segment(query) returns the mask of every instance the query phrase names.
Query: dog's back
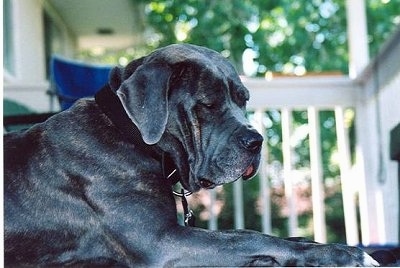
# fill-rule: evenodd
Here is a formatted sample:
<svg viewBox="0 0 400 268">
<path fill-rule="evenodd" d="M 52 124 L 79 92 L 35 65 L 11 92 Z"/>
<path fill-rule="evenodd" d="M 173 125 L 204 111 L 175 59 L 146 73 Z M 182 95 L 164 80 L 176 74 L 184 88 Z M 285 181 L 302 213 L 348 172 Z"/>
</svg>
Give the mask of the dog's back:
<svg viewBox="0 0 400 268">
<path fill-rule="evenodd" d="M 79 177 L 74 181 L 69 181 L 73 176 L 65 177 L 65 167 L 74 164 L 68 162 L 69 157 L 65 155 L 60 155 L 60 151 L 66 152 L 65 147 L 69 147 L 71 151 L 80 149 L 65 140 L 66 136 L 79 135 L 78 131 L 72 130 L 74 124 L 78 124 L 82 129 L 82 125 L 76 117 L 85 117 L 79 116 L 79 111 L 72 113 L 68 111 L 59 114 L 40 124 L 36 125 L 25 131 L 8 133 L 4 135 L 4 226 L 5 252 L 5 263 L 11 265 L 17 263 L 27 263 L 34 264 L 58 262 L 60 255 L 76 247 L 80 236 L 88 230 L 89 226 L 79 223 L 87 220 L 88 214 L 88 209 L 80 203 L 84 197 L 79 195 L 78 188 L 82 187 Z M 82 107 L 73 109 L 80 110 L 88 105 L 78 104 Z M 74 137 L 79 141 L 79 137 Z"/>
<path fill-rule="evenodd" d="M 100 111 L 93 99 L 84 99 L 77 102 L 73 107 L 50 118 L 45 122 L 36 125 L 24 132 L 15 132 L 4 135 L 4 216 L 5 262 L 8 266 L 33 265 L 115 265 L 123 258 L 125 263 L 129 263 L 133 260 L 136 265 L 142 262 L 142 256 L 129 257 L 127 261 L 124 251 L 114 239 L 114 234 L 110 233 L 110 226 L 114 227 L 112 221 L 122 218 L 111 215 L 117 211 L 108 201 L 109 195 L 117 202 L 129 202 L 129 208 L 134 209 L 137 197 L 128 191 L 135 191 L 135 186 L 144 187 L 145 183 L 138 184 L 135 180 L 135 170 L 131 166 L 147 167 L 145 157 L 136 158 L 134 145 L 124 143 L 124 137 Z M 127 213 L 132 216 L 126 220 L 132 223 L 135 214 Z M 157 188 L 148 186 L 145 190 L 153 191 Z M 155 194 L 146 202 L 149 207 Z M 176 217 L 175 206 L 170 214 Z M 124 187 L 118 187 L 122 184 L 118 180 L 124 181 Z M 118 166 L 128 166 L 127 170 Z M 139 208 L 144 206 L 138 202 Z M 121 210 L 122 215 L 127 214 Z M 147 183 L 153 183 L 150 179 Z"/>
</svg>

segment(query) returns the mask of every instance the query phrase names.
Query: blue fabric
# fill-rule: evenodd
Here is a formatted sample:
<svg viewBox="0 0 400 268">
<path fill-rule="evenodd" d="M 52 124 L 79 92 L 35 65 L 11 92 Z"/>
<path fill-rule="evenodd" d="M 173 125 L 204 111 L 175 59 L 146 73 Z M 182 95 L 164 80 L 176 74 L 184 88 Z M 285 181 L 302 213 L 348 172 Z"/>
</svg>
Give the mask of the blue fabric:
<svg viewBox="0 0 400 268">
<path fill-rule="evenodd" d="M 55 92 L 59 99 L 62 110 L 68 109 L 77 99 L 84 97 L 91 97 L 107 83 L 112 66 L 108 65 L 97 65 L 87 64 L 76 61 L 65 59 L 54 55 L 51 62 L 51 78 Z"/>
</svg>

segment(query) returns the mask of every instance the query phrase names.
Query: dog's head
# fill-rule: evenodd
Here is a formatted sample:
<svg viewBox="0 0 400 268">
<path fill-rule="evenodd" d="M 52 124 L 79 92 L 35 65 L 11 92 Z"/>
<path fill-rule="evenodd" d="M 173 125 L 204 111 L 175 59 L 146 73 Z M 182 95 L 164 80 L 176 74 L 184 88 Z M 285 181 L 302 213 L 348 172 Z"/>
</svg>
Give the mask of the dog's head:
<svg viewBox="0 0 400 268">
<path fill-rule="evenodd" d="M 155 144 L 171 155 L 177 167 L 183 185 L 187 190 L 196 191 L 202 188 L 212 188 L 218 185 L 234 181 L 241 177 L 246 180 L 254 175 L 259 165 L 260 151 L 263 139 L 250 125 L 245 116 L 245 106 L 249 96 L 249 92 L 243 85 L 233 66 L 217 52 L 205 48 L 192 45 L 173 45 L 157 50 L 148 56 L 134 61 L 124 68 L 116 68 L 111 72 L 110 85 L 117 93 L 128 115 L 139 130 L 145 143 L 151 145 Z"/>
</svg>

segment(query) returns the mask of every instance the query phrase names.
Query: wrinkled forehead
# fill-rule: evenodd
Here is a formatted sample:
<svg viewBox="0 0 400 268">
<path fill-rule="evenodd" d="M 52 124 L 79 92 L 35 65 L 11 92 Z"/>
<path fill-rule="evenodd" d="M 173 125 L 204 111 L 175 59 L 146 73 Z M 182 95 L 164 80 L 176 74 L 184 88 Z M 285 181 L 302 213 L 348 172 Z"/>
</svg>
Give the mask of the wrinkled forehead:
<svg viewBox="0 0 400 268">
<path fill-rule="evenodd" d="M 199 83 L 203 84 L 205 86 L 200 86 L 198 90 L 202 91 L 206 91 L 206 94 L 213 94 L 220 97 L 225 96 L 229 96 L 233 98 L 235 102 L 243 104 L 249 99 L 249 93 L 246 87 L 242 83 L 236 71 L 233 67 L 224 57 L 221 61 L 213 64 L 208 61 L 201 63 L 194 63 L 200 65 L 201 70 L 198 74 L 197 78 Z M 211 87 L 213 90 L 211 91 L 207 90 Z M 227 95 L 220 95 L 225 94 Z"/>
<path fill-rule="evenodd" d="M 195 90 L 200 96 L 223 100 L 221 99 L 229 98 L 239 105 L 240 107 L 244 107 L 249 99 L 249 92 L 245 86 L 242 83 L 239 77 L 236 72 L 228 72 L 223 68 L 219 65 L 214 65 L 212 66 L 205 66 L 198 74 L 195 79 L 197 84 L 199 85 Z"/>
<path fill-rule="evenodd" d="M 219 53 L 213 50 L 203 47 L 192 45 L 184 44 L 175 44 L 156 50 L 145 59 L 144 63 L 149 62 L 164 62 L 169 65 L 173 65 L 181 63 L 188 62 L 201 65 L 205 68 L 212 70 L 222 72 L 226 76 L 234 78 L 238 77 L 237 73 L 235 69 L 230 62 Z"/>
<path fill-rule="evenodd" d="M 145 60 L 145 62 L 163 62 L 171 66 L 182 63 L 189 64 L 198 68 L 200 77 L 202 73 L 206 77 L 204 81 L 215 84 L 221 84 L 221 86 L 227 86 L 231 92 L 237 92 L 248 100 L 248 91 L 242 83 L 237 72 L 231 63 L 219 53 L 213 50 L 203 47 L 185 44 L 175 44 L 157 50 L 148 56 Z"/>
</svg>

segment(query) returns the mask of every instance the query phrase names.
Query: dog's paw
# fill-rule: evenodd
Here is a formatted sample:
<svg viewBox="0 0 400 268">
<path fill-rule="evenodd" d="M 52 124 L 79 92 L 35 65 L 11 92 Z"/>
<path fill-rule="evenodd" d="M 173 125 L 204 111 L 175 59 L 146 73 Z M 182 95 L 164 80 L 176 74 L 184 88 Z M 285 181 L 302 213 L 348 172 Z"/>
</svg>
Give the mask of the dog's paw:
<svg viewBox="0 0 400 268">
<path fill-rule="evenodd" d="M 369 255 L 358 248 L 354 247 L 347 246 L 339 244 L 308 244 L 299 250 L 302 257 L 298 259 L 295 263 L 288 263 L 289 265 L 302 266 L 343 266 L 370 267 L 379 266 L 379 263 L 375 260 Z"/>
<path fill-rule="evenodd" d="M 372 267 L 376 267 L 381 265 L 376 261 L 376 260 L 366 253 L 364 251 L 364 266 Z"/>
</svg>

